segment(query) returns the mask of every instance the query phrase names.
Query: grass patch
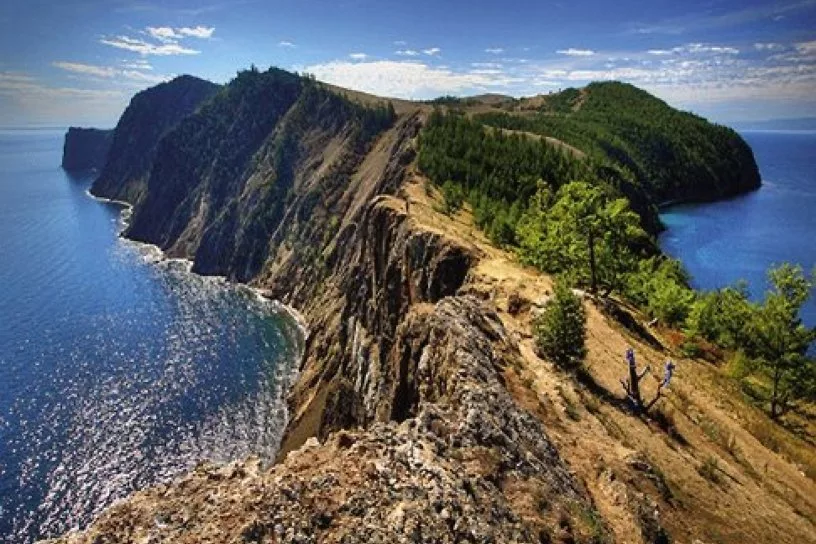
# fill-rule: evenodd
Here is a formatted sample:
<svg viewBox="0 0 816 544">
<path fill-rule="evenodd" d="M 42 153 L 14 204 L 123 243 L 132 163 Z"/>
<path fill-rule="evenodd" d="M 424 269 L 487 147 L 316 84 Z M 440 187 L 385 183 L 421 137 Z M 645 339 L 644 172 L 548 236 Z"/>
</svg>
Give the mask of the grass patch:
<svg viewBox="0 0 816 544">
<path fill-rule="evenodd" d="M 698 473 L 707 480 L 715 484 L 722 484 L 722 477 L 720 473 L 720 468 L 717 459 L 712 456 L 708 456 L 698 468 Z"/>
<path fill-rule="evenodd" d="M 580 394 L 581 402 L 588 412 L 596 416 L 600 415 L 601 409 L 601 405 L 600 401 L 590 394 Z"/>
<path fill-rule="evenodd" d="M 581 421 L 581 415 L 576 404 L 566 393 L 561 385 L 557 385 L 556 390 L 564 403 L 565 409 L 565 413 L 570 420 L 577 421 Z"/>
<path fill-rule="evenodd" d="M 603 519 L 597 510 L 590 506 L 575 502 L 570 504 L 571 517 L 577 522 L 571 527 L 578 537 L 577 541 L 589 544 L 606 544 L 612 542 L 612 537 Z"/>
<path fill-rule="evenodd" d="M 796 464 L 806 477 L 816 482 L 816 457 L 810 445 L 803 445 L 785 430 L 769 420 L 763 418 L 754 420 L 747 424 L 746 428 L 763 446 Z"/>
<path fill-rule="evenodd" d="M 671 404 L 681 413 L 688 416 L 692 405 L 689 395 L 682 389 L 672 389 Z"/>
</svg>

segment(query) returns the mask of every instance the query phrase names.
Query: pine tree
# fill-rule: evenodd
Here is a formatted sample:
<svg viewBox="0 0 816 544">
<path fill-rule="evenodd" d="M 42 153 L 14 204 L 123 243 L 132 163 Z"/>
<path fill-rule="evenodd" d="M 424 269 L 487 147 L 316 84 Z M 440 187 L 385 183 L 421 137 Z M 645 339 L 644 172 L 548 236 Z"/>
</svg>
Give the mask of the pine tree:
<svg viewBox="0 0 816 544">
<path fill-rule="evenodd" d="M 568 369 L 575 369 L 581 365 L 586 355 L 586 314 L 581 301 L 563 282 L 557 282 L 553 297 L 549 300 L 540 316 L 534 321 L 533 326 L 537 349 L 541 355 L 550 359 L 559 366 Z"/>
<path fill-rule="evenodd" d="M 805 327 L 798 315 L 802 305 L 808 300 L 816 282 L 816 277 L 807 278 L 799 266 L 784 264 L 768 272 L 773 289 L 767 294 L 764 303 L 756 308 L 747 330 L 747 353 L 770 380 L 770 414 L 772 418 L 777 418 L 789 409 L 793 401 L 800 399 L 813 400 L 816 393 L 816 359 L 808 355 L 808 349 L 816 337 L 816 328 Z"/>
</svg>

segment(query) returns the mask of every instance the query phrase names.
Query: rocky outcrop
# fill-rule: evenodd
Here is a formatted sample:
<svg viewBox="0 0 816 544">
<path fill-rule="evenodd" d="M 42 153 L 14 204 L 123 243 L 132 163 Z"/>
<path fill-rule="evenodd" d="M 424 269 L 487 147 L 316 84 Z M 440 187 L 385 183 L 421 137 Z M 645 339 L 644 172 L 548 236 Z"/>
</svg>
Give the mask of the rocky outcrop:
<svg viewBox="0 0 816 544">
<path fill-rule="evenodd" d="M 67 171 L 84 171 L 102 168 L 106 162 L 114 131 L 89 128 L 70 127 L 66 133 L 63 150 L 62 167 Z"/>
<path fill-rule="evenodd" d="M 89 531 L 63 539 L 69 543 L 167 541 L 392 543 L 397 542 L 568 542 L 589 539 L 591 529 L 584 520 L 593 509 L 547 438 L 540 421 L 514 404 L 502 382 L 502 372 L 516 354 L 499 320 L 484 302 L 469 296 L 444 298 L 431 309 L 412 309 L 399 329 L 394 358 L 398 386 L 382 398 L 405 399 L 411 417 L 367 425 L 364 429 L 336 432 L 322 443 L 312 438 L 278 464 L 265 470 L 255 460 L 223 468 L 203 466 L 175 483 L 147 490 L 106 512 Z"/>
<path fill-rule="evenodd" d="M 215 94 L 219 86 L 207 81 L 190 76 L 180 76 L 170 81 L 156 86 L 136 94 L 119 120 L 113 134 L 108 155 L 100 174 L 91 187 L 91 193 L 96 196 L 133 203 L 138 202 L 145 192 L 144 179 L 153 162 L 157 145 L 165 134 Z"/>
</svg>

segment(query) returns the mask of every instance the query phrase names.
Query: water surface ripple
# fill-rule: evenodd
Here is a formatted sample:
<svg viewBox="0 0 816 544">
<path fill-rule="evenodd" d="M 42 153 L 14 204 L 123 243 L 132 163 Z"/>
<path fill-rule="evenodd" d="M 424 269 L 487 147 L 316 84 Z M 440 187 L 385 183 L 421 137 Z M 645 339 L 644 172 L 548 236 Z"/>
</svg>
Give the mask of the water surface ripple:
<svg viewBox="0 0 816 544">
<path fill-rule="evenodd" d="M 0 431 L 0 542 L 26 543 L 84 525 L 109 504 L 137 489 L 177 476 L 203 460 L 226 462 L 255 454 L 268 461 L 274 458 L 286 417 L 282 396 L 292 378 L 302 341 L 296 324 L 284 310 L 246 288 L 191 274 L 185 261 L 156 261 L 156 250 L 119 239 L 120 207 L 88 198 L 89 176 L 70 177 L 58 168 L 63 131 L 0 131 L 0 283 Z"/>
</svg>

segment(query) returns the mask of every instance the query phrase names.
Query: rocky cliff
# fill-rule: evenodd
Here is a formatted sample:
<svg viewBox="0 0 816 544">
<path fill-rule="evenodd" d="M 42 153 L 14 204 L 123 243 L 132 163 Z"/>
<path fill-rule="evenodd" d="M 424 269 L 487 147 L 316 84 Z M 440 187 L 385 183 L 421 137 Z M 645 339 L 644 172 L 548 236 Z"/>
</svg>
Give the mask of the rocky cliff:
<svg viewBox="0 0 816 544">
<path fill-rule="evenodd" d="M 113 131 L 87 128 L 70 127 L 66 133 L 63 150 L 62 167 L 68 171 L 79 171 L 95 169 L 100 169 L 105 165 L 113 136 Z"/>
<path fill-rule="evenodd" d="M 559 376 L 532 353 L 528 334 L 530 317 L 549 281 L 509 262 L 505 254 L 485 243 L 465 217 L 449 218 L 434 211 L 433 194 L 416 171 L 417 137 L 429 111 L 424 107 L 335 90 L 276 70 L 244 73 L 150 145 L 155 151 L 136 192 L 124 191 L 135 205 L 128 236 L 158 244 L 171 255 L 192 258 L 195 270 L 249 282 L 301 311 L 310 326 L 299 377 L 289 397 L 290 419 L 277 462 L 268 467 L 252 459 L 225 467 L 203 466 L 177 481 L 142 491 L 106 511 L 89 529 L 64 536 L 59 542 L 601 542 L 667 542 L 664 509 L 673 528 L 685 535 L 707 534 L 687 521 L 705 515 L 726 523 L 734 514 L 718 517 L 697 506 L 693 493 L 709 497 L 698 485 L 680 504 L 664 476 L 637 447 L 661 448 L 659 456 L 676 459 L 685 479 L 697 484 L 690 442 L 678 446 L 616 407 L 601 380 L 592 394 L 577 388 L 569 377 Z M 621 346 L 596 346 L 594 337 L 647 347 L 627 338 L 592 312 L 599 331 L 590 338 L 590 358 L 623 351 Z M 787 523 L 794 535 L 806 534 L 806 526 L 776 500 L 761 507 Z M 571 399 L 598 394 L 592 413 L 578 411 Z M 517 318 L 506 308 L 510 291 L 525 309 Z M 737 493 L 734 508 L 746 508 L 748 499 Z M 752 531 L 757 522 L 739 522 Z"/>
<path fill-rule="evenodd" d="M 157 145 L 165 133 L 194 111 L 217 91 L 220 86 L 191 76 L 180 76 L 171 81 L 156 86 L 136 94 L 119 120 L 113 132 L 107 159 L 103 164 L 100 174 L 91 187 L 91 192 L 95 196 L 136 203 L 144 194 L 144 178 L 153 161 Z"/>
</svg>

